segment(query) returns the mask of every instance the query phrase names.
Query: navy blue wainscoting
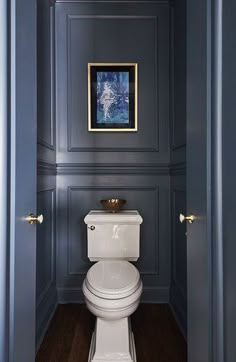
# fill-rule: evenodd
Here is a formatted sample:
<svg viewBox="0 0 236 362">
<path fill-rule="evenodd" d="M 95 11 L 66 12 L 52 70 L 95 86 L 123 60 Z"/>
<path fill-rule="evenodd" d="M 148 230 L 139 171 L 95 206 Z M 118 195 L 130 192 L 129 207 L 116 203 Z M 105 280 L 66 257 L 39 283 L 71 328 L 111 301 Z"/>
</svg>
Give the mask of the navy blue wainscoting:
<svg viewBox="0 0 236 362">
<path fill-rule="evenodd" d="M 171 282 L 170 303 L 173 312 L 185 337 L 187 333 L 187 294 L 186 245 L 186 226 L 179 223 L 179 213 L 186 214 L 186 0 L 176 0 L 171 7 L 171 97 L 171 120 L 170 124 L 171 156 L 170 172 L 171 174 L 171 216 L 172 220 L 171 231 Z"/>
<path fill-rule="evenodd" d="M 171 216 L 172 220 L 171 231 L 171 256 L 172 264 L 170 299 L 170 303 L 175 316 L 184 335 L 186 337 L 187 329 L 187 252 L 186 241 L 187 243 L 186 227 L 185 223 L 181 224 L 179 220 L 179 214 L 181 213 L 186 214 L 186 178 L 184 174 L 180 175 L 172 175 L 171 180 Z"/>
<path fill-rule="evenodd" d="M 83 217 L 92 209 L 100 209 L 99 200 L 114 196 L 127 199 L 127 209 L 138 209 L 144 220 L 141 226 L 140 258 L 136 264 L 141 273 L 144 284 L 144 290 L 143 301 L 150 302 L 168 302 L 169 298 L 170 268 L 170 241 L 169 212 L 169 176 L 147 175 L 60 175 L 57 182 L 58 196 L 57 202 L 58 208 L 57 241 L 57 282 L 59 302 L 83 302 L 81 287 L 87 271 L 91 264 L 87 256 L 87 232 Z"/>
<path fill-rule="evenodd" d="M 36 274 L 36 350 L 37 350 L 43 338 L 50 320 L 54 313 L 57 303 L 56 280 L 56 240 L 55 236 L 56 224 L 56 153 L 54 89 L 54 6 L 50 6 L 49 0 L 40 0 L 37 4 L 37 88 L 38 148 L 37 211 L 38 214 L 43 214 L 44 218 L 43 224 L 37 226 Z"/>
<path fill-rule="evenodd" d="M 44 220 L 42 224 L 37 226 L 37 237 L 36 260 L 36 346 L 39 346 L 40 343 L 48 326 L 49 321 L 54 313 L 57 304 L 56 281 L 56 241 L 55 237 L 56 225 L 56 177 L 52 175 L 40 175 L 38 178 L 37 209 L 38 214 L 43 214 Z"/>
</svg>

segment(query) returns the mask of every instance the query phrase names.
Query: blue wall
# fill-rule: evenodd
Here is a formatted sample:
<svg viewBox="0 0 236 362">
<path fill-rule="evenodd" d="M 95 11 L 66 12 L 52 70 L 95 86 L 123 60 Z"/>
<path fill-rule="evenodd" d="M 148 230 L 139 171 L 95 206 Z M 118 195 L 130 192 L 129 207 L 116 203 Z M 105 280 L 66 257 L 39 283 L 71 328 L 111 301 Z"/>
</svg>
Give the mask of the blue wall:
<svg viewBox="0 0 236 362">
<path fill-rule="evenodd" d="M 145 220 L 141 228 L 141 255 L 137 263 L 144 285 L 143 301 L 154 302 L 168 302 L 170 282 L 170 187 L 169 164 L 170 159 L 169 134 L 169 6 L 167 2 L 161 4 L 149 2 L 145 3 L 134 2 L 123 4 L 110 2 L 104 3 L 59 3 L 55 4 L 56 54 L 56 119 L 57 141 L 57 205 L 58 211 L 57 244 L 57 285 L 59 302 L 83 301 L 81 289 L 83 280 L 90 265 L 87 255 L 86 228 L 82 219 L 90 209 L 101 208 L 98 201 L 103 198 L 120 197 L 127 199 L 127 208 L 139 210 Z M 87 62 L 137 62 L 139 66 L 139 131 L 135 133 L 92 133 L 87 130 Z"/>
<path fill-rule="evenodd" d="M 54 98 L 53 76 L 54 72 L 53 33 L 51 30 L 54 20 L 54 13 L 47 0 L 39 0 L 37 9 L 38 17 L 37 41 L 38 61 L 37 67 L 38 71 L 38 102 L 37 106 L 38 112 L 38 164 L 37 193 L 37 214 L 44 214 L 44 222 L 37 229 L 36 272 L 36 347 L 37 349 L 43 337 L 51 317 L 55 310 L 57 304 L 56 283 L 56 240 L 55 236 L 56 220 L 56 158 L 55 135 Z"/>
<path fill-rule="evenodd" d="M 171 227 L 171 253 L 172 267 L 171 280 L 170 303 L 175 316 L 184 335 L 186 336 L 187 324 L 187 269 L 186 264 L 187 260 L 186 249 L 186 224 L 180 224 L 179 219 L 179 213 L 186 214 L 186 0 L 176 0 L 171 11 L 172 17 L 172 65 L 171 88 L 172 100 L 171 105 L 172 105 L 170 134 L 171 144 L 171 216 L 172 220 Z"/>
<path fill-rule="evenodd" d="M 235 262 L 236 248 L 234 228 L 236 211 L 236 197 L 235 186 L 236 182 L 235 161 L 235 156 L 234 152 L 236 128 L 235 117 L 236 107 L 235 96 L 236 82 L 235 61 L 236 57 L 235 38 L 236 29 L 235 18 L 236 2 L 231 0 L 223 3 L 222 19 L 223 21 L 223 35 L 222 39 L 223 43 L 222 51 L 223 61 L 222 84 L 222 108 L 223 112 L 222 121 L 222 135 L 223 177 L 222 181 L 223 195 L 222 193 L 223 201 L 223 270 L 224 280 L 222 280 L 224 292 L 223 301 L 224 305 L 223 316 L 225 361 L 232 362 L 236 360 L 236 345 L 235 341 L 236 325 L 235 303 L 236 299 L 235 278 Z"/>
<path fill-rule="evenodd" d="M 143 302 L 171 302 L 175 314 L 184 332 L 186 324 L 186 260 L 185 227 L 178 222 L 178 213 L 185 210 L 185 49 L 184 2 L 179 0 L 174 11 L 167 1 L 139 3 L 134 1 L 124 4 L 109 2 L 57 2 L 50 8 L 48 0 L 41 0 L 38 4 L 38 212 L 44 213 L 46 222 L 38 229 L 37 240 L 37 341 L 40 342 L 57 302 L 82 302 L 83 298 L 81 287 L 90 263 L 87 257 L 87 247 L 86 228 L 82 219 L 90 209 L 100 208 L 99 199 L 117 196 L 127 199 L 127 208 L 138 209 L 145 220 L 141 228 L 141 256 L 137 263 L 144 285 Z M 139 66 L 139 131 L 135 133 L 91 133 L 87 131 L 87 62 L 137 62 Z"/>
</svg>

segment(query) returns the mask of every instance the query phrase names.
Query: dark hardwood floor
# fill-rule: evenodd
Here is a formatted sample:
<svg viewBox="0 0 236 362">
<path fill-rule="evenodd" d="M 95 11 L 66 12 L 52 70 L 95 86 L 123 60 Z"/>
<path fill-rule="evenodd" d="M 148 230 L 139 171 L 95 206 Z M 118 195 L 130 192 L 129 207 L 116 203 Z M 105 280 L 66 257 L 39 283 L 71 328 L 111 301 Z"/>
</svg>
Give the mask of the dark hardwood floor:
<svg viewBox="0 0 236 362">
<path fill-rule="evenodd" d="M 180 332 L 176 323 L 168 306 L 163 304 L 141 304 L 138 309 L 131 318 L 135 341 L 137 357 L 137 362 L 187 362 L 187 351 L 186 343 Z M 88 357 L 89 347 L 95 319 L 91 313 L 87 310 L 85 305 L 73 304 L 67 305 L 59 305 L 36 357 L 36 362 L 88 362 Z"/>
</svg>

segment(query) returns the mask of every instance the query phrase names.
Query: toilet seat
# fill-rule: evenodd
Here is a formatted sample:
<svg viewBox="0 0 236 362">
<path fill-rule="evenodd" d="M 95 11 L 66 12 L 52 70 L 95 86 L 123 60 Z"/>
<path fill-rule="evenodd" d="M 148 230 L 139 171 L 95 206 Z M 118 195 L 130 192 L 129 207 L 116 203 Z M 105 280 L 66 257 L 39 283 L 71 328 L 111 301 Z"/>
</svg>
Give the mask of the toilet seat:
<svg viewBox="0 0 236 362">
<path fill-rule="evenodd" d="M 141 281 L 139 273 L 137 269 L 132 264 L 127 261 L 113 260 L 107 260 L 105 261 L 100 261 L 93 265 L 89 270 L 87 274 L 85 282 L 88 290 L 96 296 L 105 299 L 115 300 L 125 298 L 133 294 L 140 286 Z"/>
<path fill-rule="evenodd" d="M 88 309 L 96 316 L 99 318 L 103 318 L 107 320 L 118 320 L 130 316 L 138 307 L 143 288 L 141 279 L 139 279 L 136 289 L 131 289 L 126 294 L 125 298 L 123 293 L 113 295 L 113 299 L 110 294 L 100 293 L 89 285 L 86 278 L 83 284 L 83 291 Z"/>
</svg>

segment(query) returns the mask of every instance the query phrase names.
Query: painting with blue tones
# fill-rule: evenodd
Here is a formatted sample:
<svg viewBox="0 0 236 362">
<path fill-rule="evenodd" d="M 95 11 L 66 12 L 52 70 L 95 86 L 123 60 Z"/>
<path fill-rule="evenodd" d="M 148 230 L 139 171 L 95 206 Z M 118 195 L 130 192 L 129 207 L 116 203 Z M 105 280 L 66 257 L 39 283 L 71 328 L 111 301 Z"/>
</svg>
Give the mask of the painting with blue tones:
<svg viewBox="0 0 236 362">
<path fill-rule="evenodd" d="M 119 63 L 120 64 L 94 63 L 88 65 L 88 95 L 89 131 L 137 131 L 137 64 Z"/>
<path fill-rule="evenodd" d="M 129 123 L 129 72 L 97 72 L 97 123 Z"/>
</svg>

